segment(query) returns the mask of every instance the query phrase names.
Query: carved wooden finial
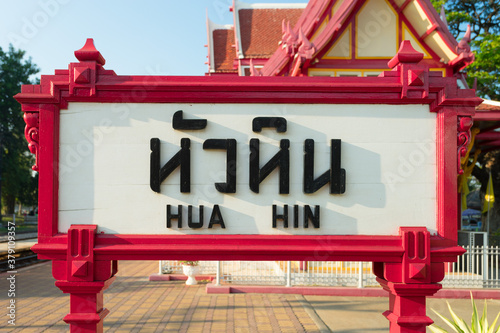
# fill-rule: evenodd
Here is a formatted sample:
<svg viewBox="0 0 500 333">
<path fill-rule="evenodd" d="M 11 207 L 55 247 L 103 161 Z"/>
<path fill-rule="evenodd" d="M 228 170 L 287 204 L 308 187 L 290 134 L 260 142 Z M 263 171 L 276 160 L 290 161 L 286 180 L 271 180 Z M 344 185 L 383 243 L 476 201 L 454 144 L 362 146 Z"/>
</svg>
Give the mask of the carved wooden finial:
<svg viewBox="0 0 500 333">
<path fill-rule="evenodd" d="M 288 20 L 286 30 L 287 28 L 287 41 L 286 39 L 287 44 L 295 46 L 297 42 L 298 37 L 297 36 L 294 32 L 293 29 L 290 24 L 290 20 L 289 22 Z"/>
<path fill-rule="evenodd" d="M 461 39 L 456 48 L 457 53 L 469 53 L 470 51 L 470 46 L 469 44 L 471 40 L 471 29 L 470 25 L 467 25 L 467 29 L 465 34 L 463 38 Z"/>
<path fill-rule="evenodd" d="M 464 36 L 460 41 L 456 47 L 456 52 L 458 56 L 454 59 L 449 62 L 448 64 L 454 67 L 456 71 L 460 71 L 475 61 L 475 56 L 471 49 L 469 44 L 471 41 L 471 29 L 470 25 L 467 25 L 467 30 Z"/>
<path fill-rule="evenodd" d="M 297 45 L 297 35 L 294 33 L 289 21 L 285 24 L 285 22 L 283 19 L 282 24 L 282 28 L 283 34 L 281 44 L 286 53 L 292 56 L 295 54 Z"/>
<path fill-rule="evenodd" d="M 94 61 L 101 66 L 105 64 L 105 60 L 99 51 L 95 48 L 93 39 L 92 38 L 88 38 L 84 46 L 80 49 L 74 52 L 75 56 L 80 62 L 87 61 Z"/>
<path fill-rule="evenodd" d="M 70 76 L 69 95 L 71 96 L 77 93 L 81 96 L 94 96 L 96 92 L 96 84 L 99 75 L 109 75 L 111 71 L 105 71 L 102 66 L 105 64 L 105 60 L 99 51 L 95 48 L 93 39 L 89 38 L 81 49 L 74 52 L 76 57 L 79 61 L 78 63 L 70 63 Z"/>
<path fill-rule="evenodd" d="M 422 60 L 424 56 L 424 54 L 417 51 L 413 48 L 409 40 L 404 40 L 401 44 L 399 49 L 397 53 L 388 63 L 389 68 L 393 68 L 400 64 L 407 63 L 412 63 L 416 64 Z"/>
<path fill-rule="evenodd" d="M 299 41 L 300 47 L 299 45 L 298 51 L 299 55 L 307 59 L 312 59 L 313 56 L 316 50 L 315 46 L 308 40 L 303 31 L 301 27 L 299 30 Z"/>
<path fill-rule="evenodd" d="M 399 72 L 401 76 L 402 91 L 401 92 L 401 98 L 427 98 L 429 93 L 429 79 L 428 81 L 429 70 L 428 66 L 419 64 L 424 56 L 424 54 L 415 50 L 409 41 L 405 40 L 401 44 L 397 53 L 388 63 L 389 68 Z"/>
<path fill-rule="evenodd" d="M 442 6 L 441 9 L 440 14 L 440 18 L 442 21 L 447 27 L 448 24 L 447 23 L 446 14 L 444 6 Z"/>
</svg>

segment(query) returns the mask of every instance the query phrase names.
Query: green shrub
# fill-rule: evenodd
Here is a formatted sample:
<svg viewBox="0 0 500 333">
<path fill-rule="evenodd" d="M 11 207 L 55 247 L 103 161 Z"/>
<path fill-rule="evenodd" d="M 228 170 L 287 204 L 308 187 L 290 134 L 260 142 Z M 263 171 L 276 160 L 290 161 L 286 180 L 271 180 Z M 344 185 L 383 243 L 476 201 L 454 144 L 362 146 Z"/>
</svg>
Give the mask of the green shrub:
<svg viewBox="0 0 500 333">
<path fill-rule="evenodd" d="M 449 303 L 447 303 L 452 319 L 449 319 L 440 314 L 433 309 L 434 312 L 453 329 L 453 332 L 464 333 L 500 333 L 500 325 L 495 331 L 495 327 L 500 315 L 500 312 L 490 327 L 487 318 L 487 305 L 485 300 L 484 308 L 481 317 L 479 317 L 476 305 L 473 298 L 471 292 L 471 298 L 473 311 L 472 316 L 471 322 L 471 326 L 468 326 L 464 320 L 458 317 L 452 309 Z M 449 331 L 447 331 L 435 325 L 428 327 L 432 332 L 439 333 L 445 333 Z"/>
</svg>

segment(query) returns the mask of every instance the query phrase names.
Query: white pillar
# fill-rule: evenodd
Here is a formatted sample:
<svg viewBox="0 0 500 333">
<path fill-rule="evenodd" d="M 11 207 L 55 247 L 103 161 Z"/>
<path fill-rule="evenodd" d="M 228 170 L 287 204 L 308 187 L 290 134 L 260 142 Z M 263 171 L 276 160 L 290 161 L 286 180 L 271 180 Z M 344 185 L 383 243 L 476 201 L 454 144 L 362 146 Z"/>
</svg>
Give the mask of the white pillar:
<svg viewBox="0 0 500 333">
<path fill-rule="evenodd" d="M 359 266 L 358 279 L 358 288 L 364 288 L 363 277 L 363 262 L 359 262 Z"/>
<path fill-rule="evenodd" d="M 488 265 L 489 253 L 489 246 L 488 237 L 489 233 L 485 233 L 487 234 L 483 234 L 483 248 L 482 252 L 483 260 L 482 266 L 483 265 L 482 269 L 483 275 L 483 288 L 487 288 L 487 282 L 485 281 L 489 280 L 489 269 Z"/>
<path fill-rule="evenodd" d="M 215 285 L 218 286 L 222 285 L 220 284 L 221 274 L 221 261 L 217 261 L 216 272 L 216 281 Z"/>
<path fill-rule="evenodd" d="M 291 261 L 287 261 L 286 276 L 286 287 L 290 287 L 292 286 L 291 279 Z"/>
</svg>

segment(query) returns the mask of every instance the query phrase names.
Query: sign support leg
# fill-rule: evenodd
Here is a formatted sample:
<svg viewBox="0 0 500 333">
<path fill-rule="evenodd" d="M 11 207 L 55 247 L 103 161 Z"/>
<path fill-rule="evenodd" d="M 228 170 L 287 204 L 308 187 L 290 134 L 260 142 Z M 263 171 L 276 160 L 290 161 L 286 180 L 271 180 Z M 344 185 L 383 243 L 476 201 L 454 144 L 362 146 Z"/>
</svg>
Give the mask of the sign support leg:
<svg viewBox="0 0 500 333">
<path fill-rule="evenodd" d="M 68 231 L 68 243 L 66 260 L 59 260 L 53 261 L 53 275 L 56 280 L 55 285 L 65 293 L 70 293 L 70 313 L 64 317 L 64 321 L 69 324 L 71 332 L 99 333 L 103 332 L 103 320 L 110 311 L 103 307 L 103 293 L 112 283 L 118 270 L 116 261 L 106 260 L 105 261 L 95 260 L 94 253 L 94 244 L 97 225 L 72 225 Z"/>
<path fill-rule="evenodd" d="M 64 317 L 64 321 L 70 325 L 70 332 L 99 333 L 103 333 L 103 319 L 109 314 L 109 310 L 103 307 L 103 292 L 114 281 L 115 277 L 105 281 L 81 283 L 62 281 L 57 281 L 56 286 L 60 288 L 64 293 L 70 293 L 70 313 Z"/>
<path fill-rule="evenodd" d="M 424 227 L 401 227 L 400 232 L 404 252 L 401 263 L 374 263 L 373 269 L 378 281 L 385 290 L 389 292 L 389 310 L 383 313 L 390 323 L 390 333 L 426 333 L 426 327 L 432 324 L 433 320 L 426 315 L 426 297 L 434 295 L 442 287 L 438 282 L 444 278 L 444 263 L 431 263 L 430 234 Z"/>
<path fill-rule="evenodd" d="M 389 292 L 389 310 L 383 314 L 390 322 L 390 333 L 403 333 L 426 332 L 426 327 L 432 324 L 433 320 L 426 315 L 426 297 L 435 294 L 441 288 L 441 284 L 415 284 L 395 283 L 378 278 L 376 278 L 385 290 Z"/>
</svg>

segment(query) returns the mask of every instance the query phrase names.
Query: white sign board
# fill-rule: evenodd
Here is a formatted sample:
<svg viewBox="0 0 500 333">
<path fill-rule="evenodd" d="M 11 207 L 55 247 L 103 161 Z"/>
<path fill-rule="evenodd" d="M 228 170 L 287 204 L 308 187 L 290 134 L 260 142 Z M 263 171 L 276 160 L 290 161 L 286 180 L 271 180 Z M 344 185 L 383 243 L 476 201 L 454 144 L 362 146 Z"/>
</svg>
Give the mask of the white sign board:
<svg viewBox="0 0 500 333">
<path fill-rule="evenodd" d="M 59 194 L 59 232 L 65 233 L 72 224 L 97 224 L 100 232 L 115 234 L 244 234 L 277 235 L 397 235 L 400 226 L 426 226 L 431 233 L 436 232 L 436 116 L 427 105 L 320 105 L 282 104 L 133 104 L 69 103 L 69 108 L 60 112 Z M 345 192 L 337 194 L 330 194 L 330 181 L 313 193 L 304 192 L 305 146 L 312 139 L 314 148 L 312 158 L 314 162 L 313 176 L 315 180 L 331 168 L 333 141 L 340 146 L 340 167 L 345 173 Z M 181 192 L 181 167 L 174 163 L 172 172 L 160 179 L 159 192 L 152 189 L 151 180 L 154 168 L 151 155 L 152 138 L 159 142 L 159 166 L 163 168 L 181 151 L 181 141 L 189 143 L 190 164 L 188 169 L 189 191 Z M 288 193 L 280 193 L 280 164 L 263 179 L 264 166 L 280 151 L 280 142 L 286 142 L 289 162 Z M 227 152 L 234 149 L 236 154 L 234 193 L 222 193 L 214 184 L 227 182 Z M 258 193 L 250 188 L 251 172 L 250 145 L 258 143 L 258 165 L 261 179 L 257 179 Z M 275 127 L 263 127 L 260 132 L 253 130 L 253 121 L 258 118 L 278 118 L 286 120 L 286 131 L 279 133 Z M 200 129 L 174 129 L 172 122 L 175 113 L 180 110 L 184 120 L 206 120 L 206 126 Z M 230 139 L 236 148 L 227 149 L 206 143 L 211 138 L 220 145 Z M 288 209 L 288 228 L 284 224 L 285 204 Z M 175 218 L 180 204 L 183 218 Z M 203 220 L 200 222 L 200 206 L 203 206 Z M 170 207 L 170 221 L 166 208 Z"/>
</svg>

